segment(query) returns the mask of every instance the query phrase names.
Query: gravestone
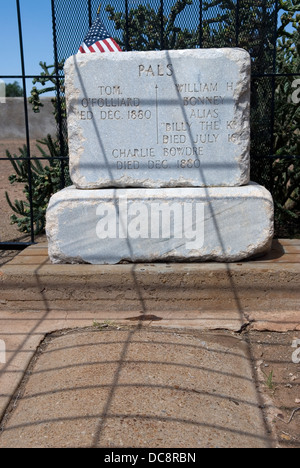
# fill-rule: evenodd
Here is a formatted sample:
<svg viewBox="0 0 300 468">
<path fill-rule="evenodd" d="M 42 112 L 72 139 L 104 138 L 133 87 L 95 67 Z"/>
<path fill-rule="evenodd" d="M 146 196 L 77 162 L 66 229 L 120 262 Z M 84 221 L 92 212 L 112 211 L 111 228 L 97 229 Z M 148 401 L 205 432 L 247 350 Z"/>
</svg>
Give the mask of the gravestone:
<svg viewBox="0 0 300 468">
<path fill-rule="evenodd" d="M 249 154 L 250 142 L 250 55 L 241 49 L 219 49 L 157 52 L 135 52 L 120 54 L 101 54 L 79 55 L 69 58 L 65 66 L 70 158 L 70 171 L 74 186 L 53 195 L 47 211 L 47 229 L 50 259 L 55 263 L 115 264 L 122 262 L 191 261 L 212 261 L 226 262 L 237 261 L 265 253 L 270 248 L 273 235 L 273 203 L 271 195 L 265 188 L 249 182 L 250 164 Z"/>
<path fill-rule="evenodd" d="M 249 183 L 250 116 L 250 55 L 242 49 L 219 49 L 215 50 L 194 50 L 136 53 L 78 55 L 68 59 L 65 66 L 71 177 L 77 187 L 83 189 L 112 187 L 140 187 L 239 186 Z"/>
</svg>

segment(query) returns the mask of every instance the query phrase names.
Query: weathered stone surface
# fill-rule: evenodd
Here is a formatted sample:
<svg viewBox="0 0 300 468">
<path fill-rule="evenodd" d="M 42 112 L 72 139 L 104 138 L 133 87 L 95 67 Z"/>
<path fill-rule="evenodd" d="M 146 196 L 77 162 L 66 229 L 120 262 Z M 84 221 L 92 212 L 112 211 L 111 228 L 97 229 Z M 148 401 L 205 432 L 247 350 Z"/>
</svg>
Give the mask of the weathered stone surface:
<svg viewBox="0 0 300 468">
<path fill-rule="evenodd" d="M 270 248 L 273 234 L 273 202 L 270 193 L 264 188 L 256 184 L 237 188 L 191 188 L 144 190 L 132 189 L 78 190 L 74 187 L 67 188 L 52 197 L 47 214 L 47 232 L 49 243 L 49 254 L 53 263 L 71 263 L 116 264 L 123 261 L 140 262 L 169 261 L 204 261 L 211 260 L 223 262 L 237 261 L 256 255 L 264 253 Z"/>
<path fill-rule="evenodd" d="M 238 186 L 249 183 L 249 158 L 250 136 L 249 111 L 250 107 L 250 55 L 242 49 L 211 49 L 207 50 L 196 50 L 77 55 L 68 59 L 65 66 L 71 177 L 76 187 L 84 189 L 119 187 L 143 187 L 148 188 L 171 187 Z"/>
<path fill-rule="evenodd" d="M 91 329 L 70 331 L 66 334 L 50 336 L 43 342 L 43 352 L 37 353 L 17 398 L 12 396 L 9 418 L 4 419 L 0 435 L 0 448 L 108 448 L 116 464 L 134 466 L 142 464 L 127 458 L 120 463 L 113 455 L 116 446 L 124 449 L 121 453 L 133 453 L 128 447 L 135 448 L 158 449 L 163 447 L 188 449 L 193 458 L 196 448 L 267 448 L 271 446 L 260 408 L 261 404 L 253 377 L 253 365 L 249 357 L 249 345 L 244 337 L 240 338 L 228 333 L 205 333 L 155 329 L 129 328 L 120 326 L 119 331 L 112 327 L 100 332 Z M 36 332 L 24 336 L 24 327 L 17 336 L 14 326 L 16 319 L 15 315 L 10 322 L 10 336 L 16 334 L 20 344 L 14 347 L 13 363 L 1 373 L 1 381 L 16 374 L 16 368 L 36 336 Z M 172 456 L 164 450 L 165 455 L 160 454 L 160 461 L 167 460 Z"/>
</svg>

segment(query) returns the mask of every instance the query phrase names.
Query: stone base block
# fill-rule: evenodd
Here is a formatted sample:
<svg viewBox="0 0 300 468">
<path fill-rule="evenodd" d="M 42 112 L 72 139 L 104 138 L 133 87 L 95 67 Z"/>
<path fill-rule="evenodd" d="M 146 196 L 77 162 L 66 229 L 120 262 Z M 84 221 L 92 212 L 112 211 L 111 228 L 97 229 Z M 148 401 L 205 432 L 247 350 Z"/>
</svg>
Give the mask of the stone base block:
<svg viewBox="0 0 300 468">
<path fill-rule="evenodd" d="M 273 236 L 273 203 L 271 195 L 265 188 L 253 183 L 248 186 L 232 188 L 127 189 L 81 190 L 70 187 L 54 195 L 49 204 L 47 215 L 47 233 L 49 244 L 49 255 L 53 263 L 70 263 L 115 264 L 123 262 L 173 262 L 206 261 L 234 262 L 265 253 L 270 249 Z"/>
</svg>

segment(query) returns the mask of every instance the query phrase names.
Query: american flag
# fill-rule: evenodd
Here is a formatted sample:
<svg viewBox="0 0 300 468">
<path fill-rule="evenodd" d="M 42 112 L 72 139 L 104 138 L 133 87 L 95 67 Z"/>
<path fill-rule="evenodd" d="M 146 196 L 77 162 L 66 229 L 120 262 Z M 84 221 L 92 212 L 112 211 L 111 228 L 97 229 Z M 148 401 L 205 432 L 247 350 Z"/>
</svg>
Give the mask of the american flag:
<svg viewBox="0 0 300 468">
<path fill-rule="evenodd" d="M 98 18 L 93 24 L 90 30 L 83 43 L 80 47 L 78 53 L 99 53 L 97 54 L 108 52 L 118 52 L 122 51 L 121 49 L 114 39 L 113 39 L 105 28 L 100 18 Z"/>
</svg>

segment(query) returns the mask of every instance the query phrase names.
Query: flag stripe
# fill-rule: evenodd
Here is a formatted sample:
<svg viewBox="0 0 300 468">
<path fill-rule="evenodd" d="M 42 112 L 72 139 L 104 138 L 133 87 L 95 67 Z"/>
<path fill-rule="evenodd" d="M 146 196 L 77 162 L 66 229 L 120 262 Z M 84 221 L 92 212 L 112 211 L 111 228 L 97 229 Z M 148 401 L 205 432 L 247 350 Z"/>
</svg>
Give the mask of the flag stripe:
<svg viewBox="0 0 300 468">
<path fill-rule="evenodd" d="M 104 52 L 110 52 L 110 51 L 105 41 L 101 41 L 101 44 L 104 50 Z"/>
<path fill-rule="evenodd" d="M 112 38 L 110 40 L 114 45 L 116 50 L 118 51 L 122 51 L 122 50 L 115 40 Z"/>
<path fill-rule="evenodd" d="M 107 47 L 110 52 L 114 52 L 114 50 L 112 46 L 109 41 L 109 39 L 103 41 Z"/>
<path fill-rule="evenodd" d="M 115 51 L 119 51 L 119 50 L 115 41 L 111 38 L 109 39 L 107 39 L 108 44 L 109 43 L 113 50 L 115 53 Z"/>
<path fill-rule="evenodd" d="M 83 43 L 83 46 L 82 46 L 86 54 L 87 53 L 91 53 L 91 52 L 88 47 L 87 47 L 85 43 Z"/>
<path fill-rule="evenodd" d="M 93 45 L 93 49 L 94 49 L 96 54 L 101 54 L 102 53 L 98 46 L 98 43 L 96 43 Z"/>
<path fill-rule="evenodd" d="M 101 53 L 105 52 L 104 48 L 102 46 L 100 41 L 97 41 L 99 42 L 95 42 L 97 43 L 95 44 L 98 48 Z"/>
</svg>

